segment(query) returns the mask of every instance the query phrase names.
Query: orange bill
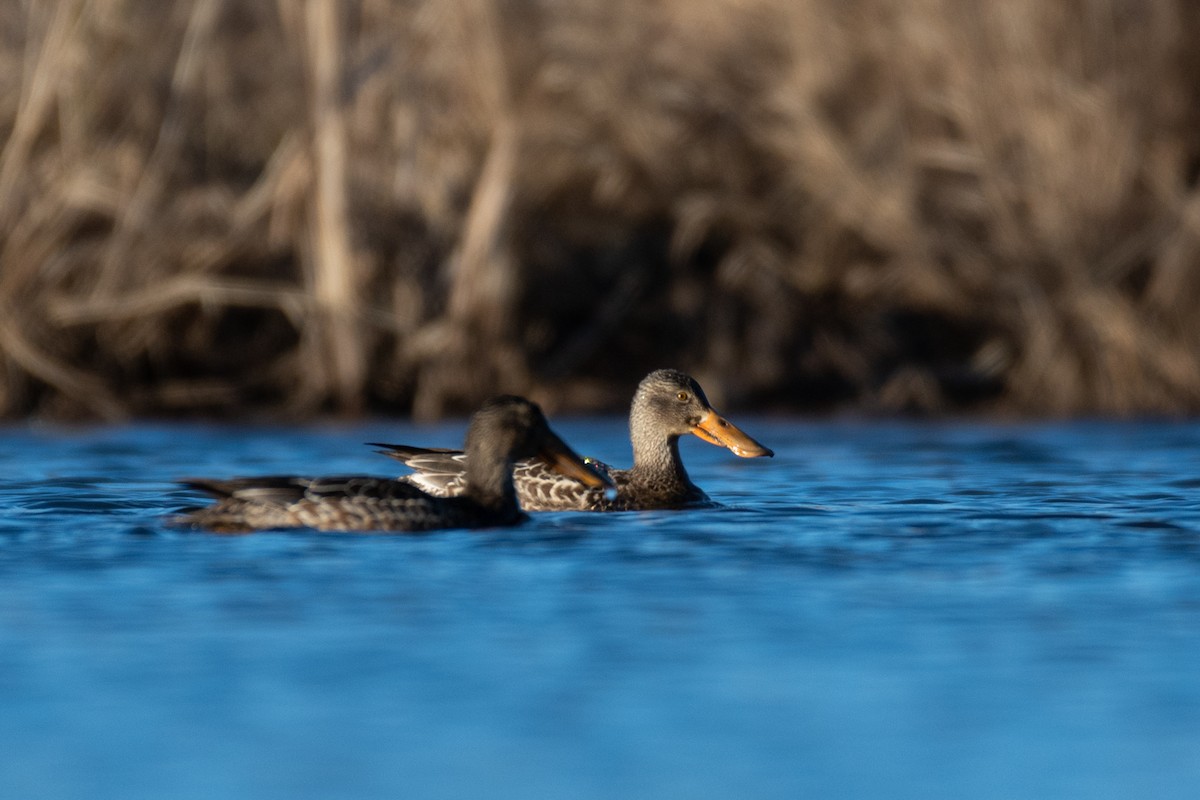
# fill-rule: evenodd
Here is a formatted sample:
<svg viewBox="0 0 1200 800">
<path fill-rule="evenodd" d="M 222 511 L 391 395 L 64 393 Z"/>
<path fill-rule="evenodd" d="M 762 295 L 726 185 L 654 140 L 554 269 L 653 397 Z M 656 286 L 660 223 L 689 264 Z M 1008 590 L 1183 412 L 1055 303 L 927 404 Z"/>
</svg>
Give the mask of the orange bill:
<svg viewBox="0 0 1200 800">
<path fill-rule="evenodd" d="M 579 481 L 589 487 L 603 487 L 612 489 L 614 485 L 609 477 L 588 465 L 556 435 L 550 433 L 539 450 L 538 457 L 558 473 Z"/>
<path fill-rule="evenodd" d="M 758 442 L 714 411 L 710 409 L 696 426 L 690 431 L 699 438 L 709 443 L 727 448 L 736 455 L 743 458 L 770 457 L 774 455 L 773 451 Z"/>
</svg>

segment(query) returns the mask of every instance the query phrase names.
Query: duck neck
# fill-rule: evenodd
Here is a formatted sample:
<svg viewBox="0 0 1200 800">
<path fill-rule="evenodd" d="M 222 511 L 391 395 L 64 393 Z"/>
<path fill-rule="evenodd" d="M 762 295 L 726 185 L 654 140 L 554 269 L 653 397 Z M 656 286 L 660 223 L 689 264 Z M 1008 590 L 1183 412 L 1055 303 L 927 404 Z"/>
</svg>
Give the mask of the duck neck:
<svg viewBox="0 0 1200 800">
<path fill-rule="evenodd" d="M 469 452 L 467 460 L 465 493 L 479 504 L 490 509 L 505 510 L 516 510 L 518 506 L 512 477 L 513 461 L 505 455 L 480 449 L 480 452 Z"/>
<path fill-rule="evenodd" d="M 633 472 L 635 476 L 655 479 L 660 482 L 666 480 L 685 486 L 690 486 L 691 482 L 681 461 L 678 448 L 679 434 L 664 435 L 660 432 L 639 429 L 635 424 L 631 424 L 631 439 L 633 446 Z"/>
</svg>

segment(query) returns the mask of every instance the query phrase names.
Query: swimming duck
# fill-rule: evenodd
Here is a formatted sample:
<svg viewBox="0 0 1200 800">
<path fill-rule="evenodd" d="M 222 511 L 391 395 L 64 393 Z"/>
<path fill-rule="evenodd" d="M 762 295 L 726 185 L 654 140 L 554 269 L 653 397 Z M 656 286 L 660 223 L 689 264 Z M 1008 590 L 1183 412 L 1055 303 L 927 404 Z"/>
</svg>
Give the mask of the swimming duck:
<svg viewBox="0 0 1200 800">
<path fill-rule="evenodd" d="M 527 519 L 518 504 L 512 476 L 514 461 L 535 458 L 551 473 L 600 491 L 612 486 L 611 479 L 584 463 L 550 428 L 538 405 L 522 398 L 507 396 L 491 400 L 472 416 L 464 445 L 468 458 L 457 497 L 434 497 L 409 482 L 377 477 L 309 477 L 274 476 L 225 480 L 192 479 L 182 483 L 218 498 L 211 506 L 187 510 L 173 522 L 223 532 L 246 532 L 256 530 L 300 527 L 345 531 L 422 531 L 445 528 L 472 528 L 515 525 Z"/>
<path fill-rule="evenodd" d="M 775 455 L 712 409 L 700 385 L 691 376 L 676 370 L 663 369 L 651 373 L 639 384 L 631 405 L 630 431 L 634 460 L 632 468 L 623 471 L 589 458 L 586 463 L 613 480 L 617 494 L 554 473 L 537 461 L 524 460 L 516 463 L 513 473 L 518 499 L 526 511 L 568 510 L 603 511 L 670 509 L 701 506 L 713 503 L 704 492 L 690 480 L 679 456 L 678 439 L 689 433 L 747 458 Z M 385 455 L 398 459 L 415 472 L 401 478 L 436 496 L 454 496 L 464 491 L 473 456 L 469 452 L 375 443 Z"/>
</svg>

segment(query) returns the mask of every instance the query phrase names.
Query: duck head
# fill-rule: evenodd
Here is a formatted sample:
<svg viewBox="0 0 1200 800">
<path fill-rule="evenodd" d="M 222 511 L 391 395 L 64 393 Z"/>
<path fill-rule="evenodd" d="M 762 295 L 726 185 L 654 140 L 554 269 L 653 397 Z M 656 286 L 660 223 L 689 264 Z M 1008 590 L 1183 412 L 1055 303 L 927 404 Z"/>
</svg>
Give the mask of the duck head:
<svg viewBox="0 0 1200 800">
<path fill-rule="evenodd" d="M 631 410 L 631 435 L 636 441 L 643 431 L 657 431 L 673 436 L 692 434 L 707 442 L 727 448 L 737 456 L 748 458 L 774 456 L 773 451 L 758 442 L 722 416 L 712 407 L 699 384 L 691 376 L 676 370 L 665 369 L 652 372 L 639 384 Z"/>
<path fill-rule="evenodd" d="M 504 458 L 510 462 L 537 457 L 558 473 L 579 481 L 590 487 L 613 488 L 611 479 L 588 465 L 552 430 L 539 406 L 524 398 L 513 396 L 501 396 L 488 401 L 472 416 L 467 435 L 467 450 L 471 461 L 487 460 L 488 456 Z"/>
</svg>

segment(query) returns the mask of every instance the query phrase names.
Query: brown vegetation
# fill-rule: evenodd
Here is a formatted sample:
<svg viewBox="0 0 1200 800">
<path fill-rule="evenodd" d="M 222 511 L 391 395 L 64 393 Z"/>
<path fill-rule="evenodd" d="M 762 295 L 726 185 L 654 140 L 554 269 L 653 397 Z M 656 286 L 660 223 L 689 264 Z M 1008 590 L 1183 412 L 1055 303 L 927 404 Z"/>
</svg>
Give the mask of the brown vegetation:
<svg viewBox="0 0 1200 800">
<path fill-rule="evenodd" d="M 0 22 L 0 414 L 101 415 L 184 413 L 410 411 L 425 417 L 467 409 L 497 390 L 527 393 L 557 407 L 622 407 L 635 380 L 660 365 L 691 370 L 721 402 L 805 410 L 847 406 L 880 411 L 996 411 L 1038 414 L 1197 412 L 1200 399 L 1200 14 L 1188 0 L 908 0 L 359 0 L 249 1 L 64 0 L 3 5 Z"/>
</svg>

